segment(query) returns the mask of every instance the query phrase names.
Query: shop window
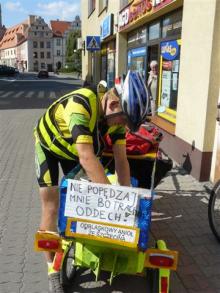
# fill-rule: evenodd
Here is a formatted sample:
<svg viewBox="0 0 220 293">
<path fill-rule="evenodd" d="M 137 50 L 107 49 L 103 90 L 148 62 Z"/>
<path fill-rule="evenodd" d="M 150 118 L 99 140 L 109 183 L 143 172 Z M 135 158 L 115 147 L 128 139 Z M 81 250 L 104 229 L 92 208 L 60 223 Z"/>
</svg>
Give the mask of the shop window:
<svg viewBox="0 0 220 293">
<path fill-rule="evenodd" d="M 106 7 L 107 9 L 108 0 L 99 0 L 99 15 Z"/>
<path fill-rule="evenodd" d="M 129 4 L 132 0 L 120 0 L 120 11 L 122 9 Z"/>
<path fill-rule="evenodd" d="M 149 27 L 149 40 L 154 40 L 160 38 L 160 22 L 156 22 L 158 23 L 151 24 Z"/>
<path fill-rule="evenodd" d="M 109 88 L 110 88 L 114 86 L 115 74 L 115 42 L 111 42 L 108 44 L 107 53 L 107 84 Z"/>
<path fill-rule="evenodd" d="M 103 45 L 101 49 L 101 80 L 106 80 L 107 78 L 107 47 Z"/>
<path fill-rule="evenodd" d="M 175 123 L 176 121 L 177 98 L 178 92 L 179 71 L 180 65 L 180 58 L 181 40 L 175 40 L 171 41 L 166 41 L 161 43 L 160 50 L 160 74 L 159 97 L 159 105 L 166 106 L 166 111 L 163 113 L 158 113 L 158 115 L 162 117 L 171 122 Z"/>
<path fill-rule="evenodd" d="M 165 17 L 162 22 L 162 37 L 165 38 L 181 34 L 182 24 L 182 10 L 181 10 L 177 12 L 176 12 Z"/>
<path fill-rule="evenodd" d="M 129 48 L 134 47 L 138 47 L 136 46 L 142 45 L 146 43 L 146 27 L 143 27 L 139 29 L 134 31 L 128 35 L 128 46 Z"/>
<path fill-rule="evenodd" d="M 142 47 L 138 48 L 132 49 L 128 51 L 128 57 L 127 55 L 128 61 L 128 70 L 130 70 L 134 71 L 139 72 L 142 77 L 145 81 L 146 78 L 145 73 L 146 51 L 146 47 Z"/>
<path fill-rule="evenodd" d="M 95 9 L 95 4 L 96 0 L 88 0 L 88 16 L 90 16 L 93 12 Z"/>
</svg>

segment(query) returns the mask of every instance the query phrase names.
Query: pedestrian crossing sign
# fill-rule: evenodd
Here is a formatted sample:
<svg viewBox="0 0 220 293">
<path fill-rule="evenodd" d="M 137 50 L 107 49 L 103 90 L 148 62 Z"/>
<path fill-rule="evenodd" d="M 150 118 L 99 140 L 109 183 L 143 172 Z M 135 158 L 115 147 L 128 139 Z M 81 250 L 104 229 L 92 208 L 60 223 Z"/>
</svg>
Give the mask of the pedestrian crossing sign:
<svg viewBox="0 0 220 293">
<path fill-rule="evenodd" d="M 99 50 L 101 49 L 101 45 L 100 36 L 87 36 L 86 39 L 86 49 L 90 51 L 94 51 Z"/>
</svg>

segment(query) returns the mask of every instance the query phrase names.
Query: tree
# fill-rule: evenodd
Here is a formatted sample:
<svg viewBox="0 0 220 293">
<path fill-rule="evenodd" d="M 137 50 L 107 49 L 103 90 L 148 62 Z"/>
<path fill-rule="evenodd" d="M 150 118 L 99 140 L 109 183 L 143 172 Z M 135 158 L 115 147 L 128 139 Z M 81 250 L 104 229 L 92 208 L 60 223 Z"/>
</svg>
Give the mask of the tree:
<svg viewBox="0 0 220 293">
<path fill-rule="evenodd" d="M 66 63 L 70 69 L 71 68 L 74 71 L 81 72 L 81 53 L 78 49 L 77 51 L 77 37 L 78 39 L 81 35 L 81 32 L 79 31 L 73 31 L 69 33 L 67 38 L 66 55 Z"/>
</svg>

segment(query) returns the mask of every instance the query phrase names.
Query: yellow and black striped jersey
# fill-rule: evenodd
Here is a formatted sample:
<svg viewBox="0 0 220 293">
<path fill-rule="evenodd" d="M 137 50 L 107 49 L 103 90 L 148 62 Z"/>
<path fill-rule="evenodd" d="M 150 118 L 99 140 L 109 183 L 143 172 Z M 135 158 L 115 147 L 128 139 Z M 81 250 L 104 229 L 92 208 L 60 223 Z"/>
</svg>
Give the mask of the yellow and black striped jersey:
<svg viewBox="0 0 220 293">
<path fill-rule="evenodd" d="M 76 143 L 88 143 L 93 144 L 95 152 L 98 156 L 103 148 L 103 138 L 107 133 L 111 139 L 113 144 L 125 144 L 125 130 L 124 126 L 117 125 L 117 126 L 108 127 L 103 122 L 98 124 L 99 118 L 99 102 L 94 92 L 89 89 L 83 88 L 72 92 L 60 98 L 51 105 L 46 112 L 40 119 L 35 129 L 35 134 L 40 141 L 42 145 L 56 155 L 64 159 L 77 160 L 78 158 L 78 154 L 76 148 Z"/>
</svg>

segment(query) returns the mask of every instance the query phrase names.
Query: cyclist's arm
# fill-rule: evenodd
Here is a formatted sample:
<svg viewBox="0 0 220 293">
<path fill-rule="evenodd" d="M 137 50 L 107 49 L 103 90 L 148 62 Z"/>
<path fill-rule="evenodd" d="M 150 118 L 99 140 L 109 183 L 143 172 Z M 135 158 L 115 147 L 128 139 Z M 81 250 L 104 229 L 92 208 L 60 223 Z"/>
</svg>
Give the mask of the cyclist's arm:
<svg viewBox="0 0 220 293">
<path fill-rule="evenodd" d="M 126 145 L 124 144 L 114 144 L 113 147 L 113 151 L 115 162 L 115 168 L 118 178 L 119 185 L 130 186 L 130 169 L 129 164 L 127 159 L 126 150 Z"/>
<path fill-rule="evenodd" d="M 77 143 L 76 146 L 78 152 L 79 160 L 81 165 L 92 182 L 107 184 L 111 184 L 105 174 L 104 169 L 98 158 L 96 157 L 94 152 L 93 145 L 91 144 L 85 143 L 79 144 L 81 143 Z"/>
</svg>

